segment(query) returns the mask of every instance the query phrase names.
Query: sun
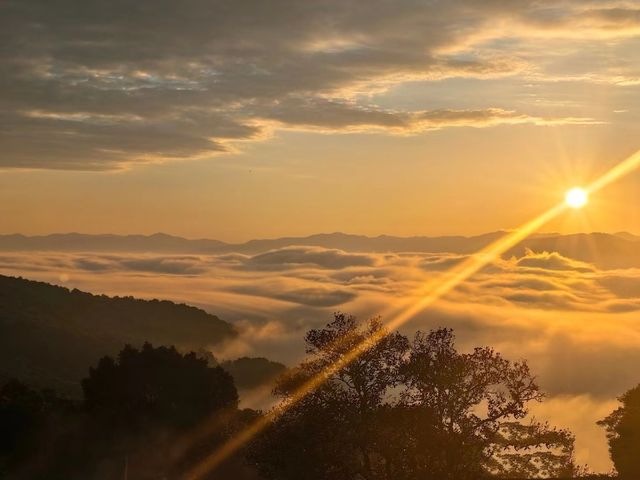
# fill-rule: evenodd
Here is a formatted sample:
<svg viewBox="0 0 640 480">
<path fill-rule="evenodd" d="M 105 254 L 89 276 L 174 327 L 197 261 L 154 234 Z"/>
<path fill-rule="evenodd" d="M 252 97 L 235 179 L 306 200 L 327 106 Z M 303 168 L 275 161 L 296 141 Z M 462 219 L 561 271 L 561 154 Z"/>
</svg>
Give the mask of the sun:
<svg viewBox="0 0 640 480">
<path fill-rule="evenodd" d="M 569 207 L 577 209 L 582 208 L 588 201 L 588 195 L 587 191 L 579 187 L 575 187 L 566 192 L 565 197 L 565 202 Z"/>
</svg>

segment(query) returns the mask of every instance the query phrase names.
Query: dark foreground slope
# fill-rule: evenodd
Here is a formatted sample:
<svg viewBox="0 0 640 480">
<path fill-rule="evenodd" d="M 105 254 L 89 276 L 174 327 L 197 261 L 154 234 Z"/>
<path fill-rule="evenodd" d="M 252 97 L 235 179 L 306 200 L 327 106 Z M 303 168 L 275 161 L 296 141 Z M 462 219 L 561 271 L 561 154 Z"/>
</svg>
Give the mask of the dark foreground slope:
<svg viewBox="0 0 640 480">
<path fill-rule="evenodd" d="M 79 379 L 86 375 L 88 367 L 104 355 L 117 353 L 126 342 L 135 346 L 148 341 L 154 344 L 175 345 L 179 348 L 199 350 L 231 338 L 237 334 L 230 324 L 198 308 L 166 301 L 136 299 L 132 297 L 111 297 L 92 294 L 19 278 L 0 276 L 0 377 L 16 377 L 34 385 L 47 386 L 71 393 L 77 389 Z"/>
</svg>

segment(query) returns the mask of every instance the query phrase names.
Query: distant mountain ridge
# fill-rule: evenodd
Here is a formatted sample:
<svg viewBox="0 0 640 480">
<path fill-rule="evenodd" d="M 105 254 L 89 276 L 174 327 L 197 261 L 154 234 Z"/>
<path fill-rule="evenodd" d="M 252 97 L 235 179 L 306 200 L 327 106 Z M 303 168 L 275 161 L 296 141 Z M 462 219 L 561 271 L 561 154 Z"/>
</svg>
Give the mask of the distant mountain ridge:
<svg viewBox="0 0 640 480">
<path fill-rule="evenodd" d="M 131 253 L 184 254 L 205 254 L 240 253 L 253 255 L 271 250 L 293 246 L 312 246 L 338 249 L 351 252 L 385 253 L 390 252 L 408 252 L 469 254 L 479 250 L 507 233 L 501 231 L 474 236 L 447 236 L 429 237 L 425 236 L 403 237 L 384 235 L 373 237 L 341 233 L 317 234 L 304 237 L 287 237 L 272 239 L 259 239 L 237 244 L 208 239 L 187 239 L 160 233 L 152 235 L 95 235 L 74 233 L 40 236 L 0 235 L 0 251 L 127 252 Z M 624 231 L 615 234 L 599 233 L 585 233 L 564 235 L 555 233 L 536 234 L 528 238 L 506 253 L 520 255 L 527 249 L 538 251 L 554 251 L 572 258 L 596 264 L 604 268 L 640 267 L 640 237 Z"/>
<path fill-rule="evenodd" d="M 450 236 L 428 237 L 424 236 L 402 237 L 383 235 L 373 237 L 336 232 L 318 234 L 302 237 L 284 237 L 272 239 L 257 239 L 235 244 L 212 239 L 191 239 L 160 233 L 148 235 L 83 234 L 79 233 L 54 234 L 39 236 L 27 236 L 20 234 L 0 235 L 0 250 L 48 250 L 53 251 L 124 252 L 185 253 L 222 253 L 226 252 L 257 253 L 293 245 L 317 246 L 327 248 L 336 248 L 344 250 L 387 251 L 441 251 L 473 249 L 477 245 L 483 245 L 501 236 L 504 232 L 495 232 L 471 237 L 459 236 Z"/>
<path fill-rule="evenodd" d="M 19 234 L 0 235 L 0 250 L 38 250 L 55 251 L 128 252 L 151 251 L 161 253 L 173 252 L 190 253 L 216 251 L 229 245 L 221 241 L 204 239 L 200 240 L 193 240 L 161 233 L 150 235 L 130 235 L 66 233 L 37 236 L 27 236 Z"/>
</svg>

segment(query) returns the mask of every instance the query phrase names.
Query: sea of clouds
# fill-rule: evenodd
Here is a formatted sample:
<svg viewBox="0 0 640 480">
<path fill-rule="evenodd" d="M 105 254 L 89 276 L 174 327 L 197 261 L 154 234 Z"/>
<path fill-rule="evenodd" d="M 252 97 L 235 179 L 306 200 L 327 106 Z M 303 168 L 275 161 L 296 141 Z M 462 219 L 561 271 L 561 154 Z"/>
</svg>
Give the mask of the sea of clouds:
<svg viewBox="0 0 640 480">
<path fill-rule="evenodd" d="M 379 315 L 387 319 L 395 307 L 418 301 L 426 283 L 444 278 L 450 268 L 465 259 L 465 255 L 436 253 L 356 253 L 319 247 L 291 246 L 252 255 L 233 253 L 213 255 L 181 255 L 32 252 L 0 253 L 0 273 L 17 275 L 98 293 L 168 299 L 197 305 L 235 324 L 241 333 L 234 341 L 213 348 L 219 358 L 233 358 L 243 355 L 262 356 L 291 365 L 304 356 L 303 335 L 308 329 L 325 325 L 336 310 L 351 313 L 363 318 Z M 607 270 L 554 253 L 526 251 L 522 256 L 501 259 L 487 267 L 438 302 L 419 312 L 401 328 L 407 335 L 441 326 L 454 328 L 461 350 L 488 344 L 511 359 L 527 359 L 549 398 L 532 410 L 536 416 L 573 429 L 578 435 L 578 459 L 601 471 L 609 468 L 604 433 L 594 423 L 613 409 L 618 395 L 640 382 L 640 269 L 635 268 Z"/>
</svg>

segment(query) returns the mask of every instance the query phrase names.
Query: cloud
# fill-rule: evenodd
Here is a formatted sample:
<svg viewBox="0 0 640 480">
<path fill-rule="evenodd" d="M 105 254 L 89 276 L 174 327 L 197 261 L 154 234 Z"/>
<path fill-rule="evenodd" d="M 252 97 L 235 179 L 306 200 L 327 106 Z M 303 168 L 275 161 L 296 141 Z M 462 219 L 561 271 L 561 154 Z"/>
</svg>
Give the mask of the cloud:
<svg viewBox="0 0 640 480">
<path fill-rule="evenodd" d="M 462 255 L 446 255 L 441 254 L 437 255 L 433 255 L 427 256 L 419 263 L 419 267 L 427 271 L 438 271 L 447 270 L 464 261 L 467 257 Z"/>
<path fill-rule="evenodd" d="M 529 56 L 519 54 L 516 41 L 542 37 L 625 38 L 638 33 L 638 9 L 587 4 L 574 0 L 547 7 L 533 0 L 502 2 L 473 0 L 422 2 L 416 0 L 351 2 L 328 0 L 319 4 L 291 0 L 230 2 L 197 0 L 178 2 L 143 0 L 105 5 L 80 1 L 6 0 L 0 6 L 0 141 L 4 147 L 0 167 L 94 170 L 111 170 L 137 163 L 208 157 L 237 149 L 238 142 L 264 139 L 275 128 L 307 128 L 332 131 L 378 131 L 407 133 L 461 126 L 484 127 L 511 124 L 596 124 L 595 119 L 562 115 L 547 117 L 486 104 L 481 107 L 389 111 L 374 103 L 372 96 L 400 84 L 417 80 L 434 81 L 457 77 L 489 79 L 505 76 L 539 74 Z M 491 41 L 504 41 L 501 55 L 491 46 Z"/>
<path fill-rule="evenodd" d="M 240 124 L 228 117 L 191 112 L 188 117 L 177 114 L 167 118 L 130 117 L 126 115 L 104 115 L 92 112 L 53 112 L 25 111 L 0 115 L 0 123 L 4 126 L 0 133 L 0 138 L 11 166 L 29 168 L 50 167 L 64 169 L 99 170 L 115 166 L 124 161 L 146 162 L 173 159 L 195 158 L 201 155 L 228 151 L 227 139 L 251 139 L 260 133 L 259 127 Z"/>
<path fill-rule="evenodd" d="M 114 265 L 110 262 L 99 259 L 85 258 L 79 258 L 74 261 L 75 266 L 80 269 L 89 271 L 98 272 L 112 270 Z"/>
<path fill-rule="evenodd" d="M 480 128 L 501 125 L 531 124 L 536 125 L 553 125 L 568 124 L 585 125 L 601 123 L 591 118 L 563 117 L 541 118 L 499 108 L 489 108 L 478 110 L 462 110 L 444 109 L 427 111 L 401 112 L 363 106 L 354 103 L 340 102 L 324 99 L 291 101 L 278 103 L 269 111 L 270 118 L 292 128 L 314 130 L 328 132 L 350 132 L 385 131 L 389 133 L 402 134 L 414 133 L 453 127 L 471 127 Z"/>
<path fill-rule="evenodd" d="M 269 288 L 246 285 L 233 287 L 232 292 L 281 300 L 293 303 L 315 307 L 336 307 L 354 299 L 358 295 L 354 292 L 342 289 L 319 287 L 310 287 L 304 288 L 288 289 L 282 285 L 272 285 Z"/>
<path fill-rule="evenodd" d="M 453 253 L 350 253 L 334 248 L 297 246 L 282 248 L 250 256 L 236 251 L 218 255 L 45 252 L 3 252 L 0 256 L 0 273 L 32 278 L 99 293 L 167 299 L 195 305 L 234 323 L 240 333 L 237 338 L 215 348 L 215 356 L 223 360 L 245 355 L 262 356 L 291 365 L 304 357 L 303 336 L 308 329 L 324 326 L 336 309 L 365 317 L 380 315 L 388 321 L 399 303 L 418 301 L 425 283 L 437 280 L 467 256 Z M 615 397 L 640 381 L 637 365 L 640 360 L 640 268 L 607 269 L 551 251 L 527 251 L 509 258 L 498 259 L 441 300 L 419 312 L 400 328 L 405 335 L 442 326 L 454 328 L 459 348 L 466 352 L 476 346 L 490 345 L 509 359 L 526 359 L 549 399 L 532 411 L 538 417 L 576 430 L 581 461 L 589 461 L 597 468 L 608 469 L 604 433 L 591 425 L 595 415 L 604 416 L 615 402 Z M 263 406 L 264 397 L 251 399 Z"/>
<path fill-rule="evenodd" d="M 209 268 L 207 261 L 201 257 L 195 256 L 161 256 L 128 254 L 118 255 L 113 254 L 109 255 L 96 254 L 92 255 L 80 254 L 63 254 L 59 257 L 55 257 L 55 254 L 38 256 L 34 261 L 28 262 L 27 269 L 45 270 L 56 269 L 75 269 L 83 271 L 98 273 L 130 272 L 175 275 L 196 275 L 206 273 Z M 24 260 L 26 256 L 17 253 L 17 255 L 0 257 L 0 265 L 9 268 L 15 268 L 18 263 Z"/>
<path fill-rule="evenodd" d="M 319 247 L 288 247 L 271 251 L 253 256 L 247 259 L 245 263 L 245 268 L 254 269 L 266 269 L 283 270 L 313 266 L 326 269 L 337 269 L 354 266 L 370 266 L 374 265 L 375 261 L 374 257 L 370 255 L 349 253 L 335 249 L 326 249 Z"/>
<path fill-rule="evenodd" d="M 208 270 L 202 265 L 198 258 L 133 258 L 131 259 L 121 259 L 119 263 L 123 268 L 134 271 L 139 271 L 153 273 L 181 275 L 192 275 L 204 273 Z"/>
<path fill-rule="evenodd" d="M 98 257 L 94 260 L 86 258 L 82 258 L 77 261 L 78 266 L 87 270 L 100 271 L 110 270 L 173 275 L 192 275 L 203 274 L 208 270 L 206 262 L 201 258 L 193 256 L 170 256 L 166 257 L 158 256 L 143 256 L 127 255 L 119 256 L 113 255 Z"/>
<path fill-rule="evenodd" d="M 596 422 L 604 418 L 618 407 L 618 402 L 613 399 L 606 399 L 594 398 L 588 395 L 565 395 L 547 399 L 532 407 L 531 415 L 541 421 L 546 421 L 560 428 L 569 428 L 576 437 L 575 449 L 576 463 L 580 465 L 588 465 L 591 470 L 597 472 L 608 472 L 612 470 L 612 464 L 609 458 L 608 446 L 605 440 L 603 428 L 598 426 Z"/>
<path fill-rule="evenodd" d="M 101 277 L 141 276 L 152 282 L 153 274 L 171 277 L 191 277 L 223 292 L 245 296 L 233 309 L 241 312 L 247 295 L 261 298 L 265 306 L 268 299 L 315 307 L 329 307 L 357 305 L 358 299 L 376 297 L 392 303 L 401 298 L 419 295 L 426 282 L 435 281 L 449 269 L 465 259 L 466 255 L 443 253 L 350 253 L 342 250 L 312 246 L 291 246 L 251 255 L 230 252 L 219 255 L 49 253 L 17 253 L 0 255 L 0 268 L 7 272 L 56 272 L 71 278 L 88 275 L 96 281 Z M 510 305 L 525 309 L 594 312 L 630 312 L 640 310 L 640 270 L 634 268 L 623 270 L 601 270 L 591 264 L 571 259 L 556 252 L 534 252 L 528 249 L 522 256 L 499 260 L 487 267 L 449 294 L 447 298 L 466 304 Z"/>
<path fill-rule="evenodd" d="M 571 18 L 560 8 L 541 8 L 531 17 L 530 24 L 543 27 L 556 34 L 561 29 L 567 29 L 565 36 L 573 37 L 585 31 L 590 31 L 604 37 L 628 35 L 633 35 L 640 32 L 640 9 L 623 6 L 616 6 L 614 2 L 604 2 L 602 6 L 596 5 L 592 8 L 586 7 L 575 9 L 574 14 Z"/>
<path fill-rule="evenodd" d="M 629 299 L 636 299 L 640 298 L 640 272 L 634 269 L 628 272 L 620 272 L 602 275 L 598 279 L 598 283 L 613 292 L 618 297 Z"/>
<path fill-rule="evenodd" d="M 255 354 L 292 365 L 304 357 L 303 334 L 309 329 L 323 326 L 336 309 L 364 317 L 381 315 L 388 320 L 397 301 L 417 301 L 425 282 L 437 279 L 466 256 L 447 253 L 348 253 L 341 250 L 302 246 L 284 248 L 250 256 L 235 252 L 218 255 L 170 255 L 62 253 L 51 252 L 3 253 L 0 257 L 0 272 L 58 283 L 98 293 L 168 299 L 193 304 L 234 323 L 240 333 L 237 338 L 216 347 L 215 355 L 222 359 Z M 579 435 L 580 459 L 607 470 L 606 446 L 603 431 L 590 427 L 591 417 L 571 413 L 593 407 L 599 415 L 613 404 L 615 397 L 640 381 L 635 365 L 640 361 L 640 325 L 637 320 L 640 303 L 640 270 L 635 268 L 607 270 L 552 252 L 529 251 L 515 257 L 502 259 L 483 270 L 440 301 L 418 313 L 401 328 L 405 335 L 442 326 L 453 327 L 462 351 L 481 345 L 493 346 L 507 358 L 528 360 L 549 400 L 533 410 L 536 416 L 573 428 Z M 250 400 L 261 406 L 266 400 L 261 396 Z M 563 411 L 558 402 L 564 402 L 569 406 Z"/>
<path fill-rule="evenodd" d="M 436 280 L 466 256 L 446 253 L 350 253 L 337 249 L 300 246 L 282 248 L 251 256 L 233 252 L 217 255 L 106 254 L 41 252 L 0 254 L 0 273 L 21 275 L 100 293 L 170 299 L 197 305 L 243 326 L 248 333 L 237 340 L 258 355 L 276 354 L 275 360 L 291 362 L 301 353 L 301 336 L 309 328 L 323 324 L 336 308 L 360 315 L 389 315 L 389 308 L 403 301 L 418 300 L 425 283 Z M 407 332 L 440 326 L 453 326 L 465 344 L 489 344 L 536 361 L 546 386 L 553 393 L 611 395 L 633 380 L 633 368 L 624 374 L 616 364 L 627 364 L 624 358 L 634 358 L 640 350 L 640 330 L 634 320 L 640 308 L 640 270 L 634 268 L 607 270 L 552 252 L 526 251 L 522 256 L 502 259 L 478 273 L 435 305 L 420 313 L 405 327 Z M 619 383 L 612 383 L 608 377 L 617 367 Z M 596 362 L 582 375 L 579 370 L 590 362 Z M 588 381 L 588 375 L 599 376 L 600 380 Z M 268 332 L 280 332 L 271 340 Z M 263 329 L 259 336 L 252 329 Z M 509 347 L 516 340 L 517 348 Z"/>
<path fill-rule="evenodd" d="M 550 270 L 571 270 L 585 272 L 592 271 L 593 267 L 586 263 L 577 261 L 563 256 L 556 252 L 546 252 L 536 253 L 531 250 L 526 250 L 525 256 L 517 260 L 518 266 L 525 267 L 538 268 Z"/>
</svg>

